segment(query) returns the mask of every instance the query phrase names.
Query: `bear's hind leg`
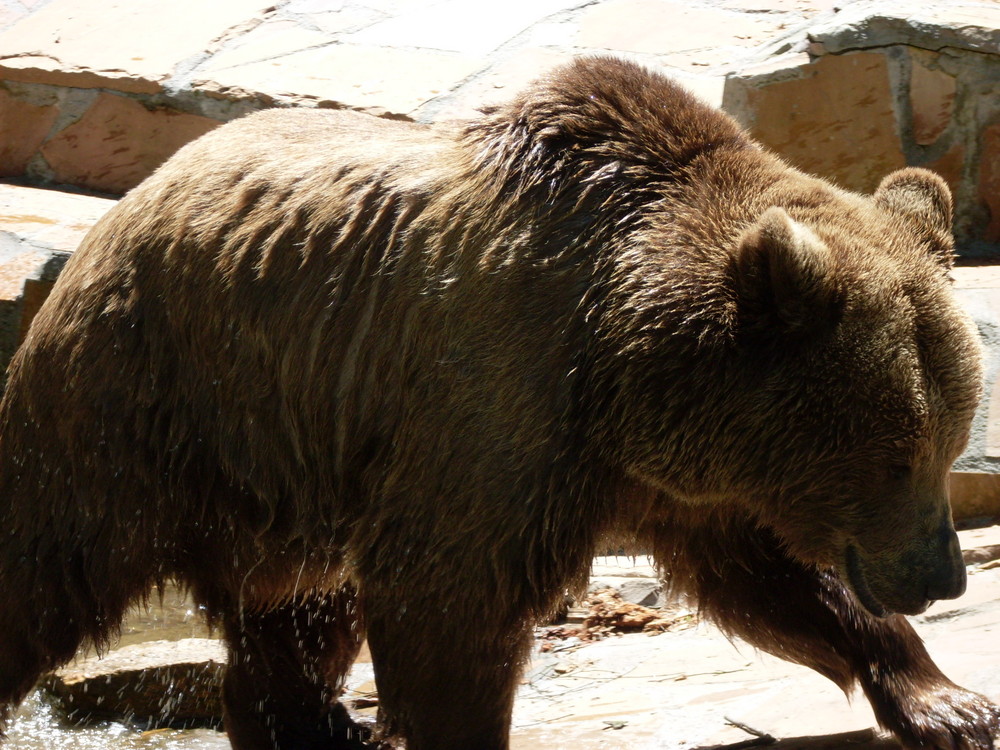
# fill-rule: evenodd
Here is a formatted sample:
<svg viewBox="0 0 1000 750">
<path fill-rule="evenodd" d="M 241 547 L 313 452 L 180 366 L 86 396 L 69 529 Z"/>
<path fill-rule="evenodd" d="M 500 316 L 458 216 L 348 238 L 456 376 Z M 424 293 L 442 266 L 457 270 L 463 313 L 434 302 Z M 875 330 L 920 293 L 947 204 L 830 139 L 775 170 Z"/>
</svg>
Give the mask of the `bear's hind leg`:
<svg viewBox="0 0 1000 750">
<path fill-rule="evenodd" d="M 1000 729 L 1000 710 L 987 699 L 953 684 L 935 665 L 917 634 L 902 615 L 879 619 L 865 612 L 837 577 L 801 565 L 784 554 L 776 537 L 748 521 L 730 520 L 726 522 L 661 527 L 654 537 L 657 559 L 664 565 L 672 587 L 695 596 L 701 609 L 725 631 L 775 655 L 811 667 L 847 690 L 860 683 L 881 725 L 895 733 L 906 746 L 944 750 L 993 750 L 993 738 Z"/>
<path fill-rule="evenodd" d="M 61 542 L 53 531 L 34 539 L 12 534 L 0 550 L 0 588 L 8 604 L 0 610 L 0 730 L 5 728 L 17 706 L 33 688 L 42 674 L 69 661 L 82 645 L 106 646 L 116 635 L 127 608 L 149 591 L 149 578 L 141 574 L 142 563 L 132 560 L 127 571 L 114 564 L 112 555 L 96 539 Z"/>
<path fill-rule="evenodd" d="M 359 650 L 362 635 L 356 612 L 354 590 L 346 586 L 336 593 L 306 595 L 266 611 L 236 613 L 225 616 L 224 628 L 229 647 L 229 663 L 224 682 L 225 727 L 234 750 L 324 750 L 365 748 L 368 732 L 352 721 L 343 705 L 337 702 L 343 682 Z"/>
<path fill-rule="evenodd" d="M 18 706 L 33 688 L 43 673 L 70 660 L 84 640 L 84 629 L 81 622 L 67 614 L 59 615 L 61 608 L 55 606 L 55 596 L 49 596 L 43 584 L 32 593 L 27 583 L 19 583 L 18 579 L 26 579 L 27 575 L 1 570 L 0 584 L 9 602 L 0 612 L 0 732 L 5 731 Z"/>
</svg>

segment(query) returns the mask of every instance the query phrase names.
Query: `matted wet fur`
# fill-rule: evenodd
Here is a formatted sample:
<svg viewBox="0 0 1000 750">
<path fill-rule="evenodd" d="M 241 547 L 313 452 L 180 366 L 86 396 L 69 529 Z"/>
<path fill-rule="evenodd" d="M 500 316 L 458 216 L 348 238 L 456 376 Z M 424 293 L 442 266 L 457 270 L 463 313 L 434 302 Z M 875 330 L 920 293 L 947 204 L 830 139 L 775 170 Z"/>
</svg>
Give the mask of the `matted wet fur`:
<svg viewBox="0 0 1000 750">
<path fill-rule="evenodd" d="M 673 587 L 691 594 L 729 632 L 867 693 L 882 724 L 912 747 L 987 749 L 999 715 L 992 703 L 947 681 L 902 616 L 962 592 L 965 577 L 944 489 L 950 464 L 963 448 L 980 390 L 980 350 L 975 331 L 951 296 L 950 196 L 939 178 L 917 169 L 893 173 L 872 197 L 851 194 L 789 168 L 753 143 L 728 117 L 698 102 L 670 81 L 627 62 L 597 58 L 574 61 L 468 127 L 432 128 L 331 111 L 269 111 L 227 125 L 187 146 L 97 223 L 67 266 L 11 366 L 0 414 L 0 694 L 6 718 L 43 671 L 67 661 L 83 642 L 105 644 L 128 606 L 165 577 L 184 582 L 225 631 L 232 661 L 225 688 L 226 725 L 238 750 L 360 746 L 336 699 L 361 637 L 368 636 L 377 678 L 384 736 L 405 738 L 408 749 L 506 749 L 512 700 L 535 622 L 584 579 L 598 545 L 624 537 L 654 550 Z"/>
</svg>

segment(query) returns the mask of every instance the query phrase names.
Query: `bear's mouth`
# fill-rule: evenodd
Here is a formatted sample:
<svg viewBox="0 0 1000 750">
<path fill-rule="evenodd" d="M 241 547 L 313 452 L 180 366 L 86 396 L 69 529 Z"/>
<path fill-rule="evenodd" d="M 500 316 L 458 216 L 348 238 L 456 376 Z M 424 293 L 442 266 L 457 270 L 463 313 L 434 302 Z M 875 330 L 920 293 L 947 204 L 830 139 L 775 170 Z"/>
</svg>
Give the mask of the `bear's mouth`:
<svg viewBox="0 0 1000 750">
<path fill-rule="evenodd" d="M 857 599 L 868 612 L 877 617 L 882 618 L 890 616 L 892 612 L 886 608 L 872 592 L 868 583 L 861 558 L 855 546 L 849 545 L 846 551 L 846 570 L 848 581 Z"/>
</svg>

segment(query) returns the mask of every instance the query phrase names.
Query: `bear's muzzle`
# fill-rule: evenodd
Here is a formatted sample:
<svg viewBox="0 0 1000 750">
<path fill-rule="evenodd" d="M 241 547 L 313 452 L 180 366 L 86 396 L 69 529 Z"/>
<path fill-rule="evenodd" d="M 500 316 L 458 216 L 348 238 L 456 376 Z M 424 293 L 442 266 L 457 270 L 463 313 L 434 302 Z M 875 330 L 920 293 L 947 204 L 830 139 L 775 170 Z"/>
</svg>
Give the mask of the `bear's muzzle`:
<svg viewBox="0 0 1000 750">
<path fill-rule="evenodd" d="M 867 611 L 880 618 L 895 614 L 916 615 L 925 611 L 934 601 L 959 598 L 966 590 L 966 572 L 957 535 L 949 520 L 941 524 L 931 537 L 895 554 L 869 554 L 857 544 L 849 544 L 845 556 L 844 575 L 858 600 Z"/>
</svg>

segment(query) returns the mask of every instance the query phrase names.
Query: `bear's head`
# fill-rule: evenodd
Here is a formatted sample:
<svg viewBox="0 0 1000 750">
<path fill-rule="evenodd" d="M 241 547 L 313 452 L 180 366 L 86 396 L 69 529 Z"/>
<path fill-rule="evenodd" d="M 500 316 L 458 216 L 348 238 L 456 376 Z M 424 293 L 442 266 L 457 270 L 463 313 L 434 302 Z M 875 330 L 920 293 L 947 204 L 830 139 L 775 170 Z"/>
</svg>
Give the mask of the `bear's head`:
<svg viewBox="0 0 1000 750">
<path fill-rule="evenodd" d="M 806 562 L 834 567 L 851 586 L 860 602 L 875 615 L 921 613 L 933 600 L 956 597 L 965 590 L 965 571 L 951 516 L 948 494 L 948 470 L 965 446 L 982 385 L 981 348 L 975 327 L 953 297 L 949 274 L 953 258 L 950 193 L 941 178 L 921 169 L 905 169 L 889 175 L 870 198 L 851 197 L 825 201 L 787 201 L 782 208 L 771 206 L 742 234 L 728 271 L 735 304 L 743 409 L 749 417 L 729 426 L 744 433 L 731 447 L 746 456 L 736 461 L 744 475 L 732 478 L 742 485 L 754 514 L 777 532 L 793 555 Z"/>
</svg>

